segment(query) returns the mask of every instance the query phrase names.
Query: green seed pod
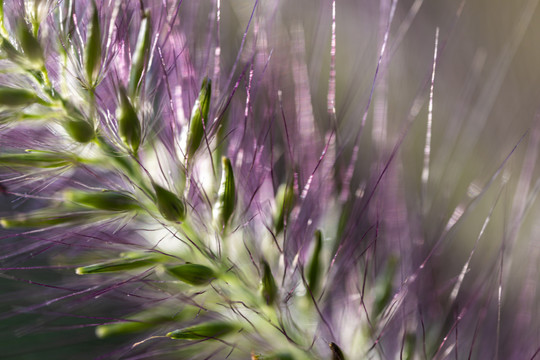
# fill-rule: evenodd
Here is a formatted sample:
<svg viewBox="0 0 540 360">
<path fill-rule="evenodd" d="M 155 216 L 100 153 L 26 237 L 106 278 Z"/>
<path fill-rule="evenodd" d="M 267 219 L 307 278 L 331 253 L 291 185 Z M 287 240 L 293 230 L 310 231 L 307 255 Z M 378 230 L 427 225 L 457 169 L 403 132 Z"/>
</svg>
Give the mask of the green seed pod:
<svg viewBox="0 0 540 360">
<path fill-rule="evenodd" d="M 50 168 L 54 168 L 66 166 L 75 162 L 75 159 L 69 157 L 63 154 L 59 154 L 46 152 L 27 150 L 27 153 L 5 154 L 0 155 L 0 165 L 5 165 L 15 167 L 29 167 Z"/>
<path fill-rule="evenodd" d="M 208 121 L 211 93 L 211 80 L 206 77 L 203 80 L 198 99 L 195 102 L 192 111 L 187 138 L 186 150 L 188 160 L 191 159 L 200 146 L 204 134 L 204 130 Z"/>
<path fill-rule="evenodd" d="M 313 295 L 317 294 L 319 288 L 320 278 L 320 261 L 322 245 L 322 234 L 320 230 L 315 231 L 315 239 L 314 247 L 310 263 L 309 263 L 307 271 L 307 279 L 308 285 L 310 290 Z"/>
<path fill-rule="evenodd" d="M 264 259 L 262 263 L 263 267 L 262 288 L 262 295 L 268 305 L 273 304 L 277 298 L 278 290 L 273 276 L 269 265 Z"/>
<path fill-rule="evenodd" d="M 70 191 L 66 193 L 67 199 L 78 204 L 85 206 L 102 210 L 113 211 L 131 211 L 140 209 L 136 200 L 132 197 L 122 193 L 114 191 L 91 192 L 77 191 Z"/>
<path fill-rule="evenodd" d="M 274 226 L 276 235 L 283 231 L 284 224 L 284 220 L 288 217 L 294 206 L 295 198 L 293 186 L 285 184 L 281 184 L 278 189 L 276 194 L 275 201 L 276 207 L 274 215 Z"/>
<path fill-rule="evenodd" d="M 202 265 L 196 264 L 182 264 L 184 265 L 170 266 L 166 267 L 167 272 L 182 281 L 191 285 L 199 286 L 209 283 L 212 279 L 216 278 L 216 275 L 212 269 L 208 267 Z"/>
<path fill-rule="evenodd" d="M 88 213 L 74 213 L 58 215 L 47 212 L 36 211 L 34 212 L 18 215 L 13 217 L 0 219 L 0 224 L 4 229 L 17 228 L 42 228 L 66 224 L 82 223 L 88 221 Z"/>
<path fill-rule="evenodd" d="M 39 42 L 24 22 L 20 21 L 18 25 L 17 33 L 19 42 L 23 51 L 25 55 L 25 60 L 33 67 L 39 69 L 44 65 L 44 61 L 43 50 Z"/>
<path fill-rule="evenodd" d="M 159 262 L 159 257 L 152 255 L 144 255 L 146 256 L 134 257 L 127 257 L 121 258 L 77 268 L 75 272 L 79 275 L 89 274 L 104 273 L 116 272 L 137 269 L 143 267 L 147 267 L 157 265 Z"/>
<path fill-rule="evenodd" d="M 186 215 L 186 209 L 183 201 L 177 196 L 173 193 L 154 183 L 153 182 L 153 187 L 155 191 L 156 199 L 156 204 L 161 214 L 165 219 L 170 221 L 179 222 L 183 221 Z"/>
<path fill-rule="evenodd" d="M 225 157 L 222 157 L 222 176 L 217 201 L 213 208 L 213 215 L 214 221 L 220 230 L 224 229 L 227 225 L 234 211 L 236 201 L 235 182 L 231 163 L 229 159 Z"/>
<path fill-rule="evenodd" d="M 91 87 L 93 87 L 98 76 L 101 66 L 102 49 L 101 48 L 101 34 L 99 22 L 99 14 L 95 3 L 93 3 L 93 11 L 90 23 L 88 29 L 85 50 L 85 67 L 87 80 Z"/>
<path fill-rule="evenodd" d="M 117 109 L 117 117 L 119 132 L 120 136 L 125 144 L 130 147 L 133 153 L 136 154 L 141 142 L 141 125 L 136 112 L 133 106 L 125 93 L 125 90 L 121 89 L 120 91 L 121 97 L 119 106 Z"/>
<path fill-rule="evenodd" d="M 215 339 L 229 334 L 235 331 L 239 330 L 238 325 L 227 322 L 217 321 L 213 322 L 204 323 L 177 330 L 167 333 L 166 336 L 172 339 L 195 340 L 211 339 Z"/>
<path fill-rule="evenodd" d="M 71 118 L 64 120 L 63 125 L 67 133 L 76 141 L 82 143 L 86 143 L 90 141 L 95 137 L 95 133 L 94 128 L 89 122 L 81 118 Z"/>
<path fill-rule="evenodd" d="M 132 98 L 136 97 L 142 78 L 143 71 L 146 65 L 151 44 L 150 31 L 150 22 L 149 13 L 145 13 L 143 18 L 141 21 L 136 45 L 135 50 L 132 56 L 132 60 L 129 83 L 129 94 Z"/>
<path fill-rule="evenodd" d="M 0 86 L 0 106 L 9 107 L 15 107 L 28 106 L 41 101 L 35 92 L 23 89 Z"/>
<path fill-rule="evenodd" d="M 332 352 L 332 360 L 345 360 L 345 357 L 342 351 L 337 344 L 336 344 L 332 342 L 329 345 L 330 348 Z"/>
<path fill-rule="evenodd" d="M 25 56 L 14 47 L 9 40 L 5 37 L 1 37 L 0 51 L 1 51 L 2 56 L 4 56 L 8 59 L 17 64 L 24 64 L 25 62 Z"/>
<path fill-rule="evenodd" d="M 375 295 L 374 303 L 373 312 L 372 318 L 377 318 L 384 310 L 389 303 L 392 297 L 393 285 L 393 280 L 395 272 L 397 265 L 397 260 L 395 257 L 391 257 L 388 261 L 384 270 L 383 274 L 380 275 L 377 280 L 374 291 Z"/>
</svg>

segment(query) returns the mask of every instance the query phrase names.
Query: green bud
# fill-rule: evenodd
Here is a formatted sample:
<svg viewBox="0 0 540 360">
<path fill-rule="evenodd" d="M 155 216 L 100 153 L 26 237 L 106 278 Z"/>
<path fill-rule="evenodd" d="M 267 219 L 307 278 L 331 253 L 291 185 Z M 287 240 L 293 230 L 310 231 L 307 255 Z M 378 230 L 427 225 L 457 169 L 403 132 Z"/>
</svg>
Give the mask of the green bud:
<svg viewBox="0 0 540 360">
<path fill-rule="evenodd" d="M 291 185 L 283 184 L 279 186 L 276 194 L 275 201 L 276 207 L 274 215 L 274 221 L 275 233 L 278 234 L 283 230 L 284 224 L 284 220 L 288 217 L 294 206 L 295 197 L 293 188 Z"/>
<path fill-rule="evenodd" d="M 235 185 L 234 176 L 231 163 L 229 159 L 225 157 L 222 157 L 222 176 L 217 201 L 213 208 L 213 218 L 219 229 L 224 229 L 227 225 L 233 213 L 235 207 L 236 199 Z"/>
<path fill-rule="evenodd" d="M 132 62 L 129 83 L 129 94 L 132 98 L 136 96 L 140 84 L 142 80 L 143 71 L 146 64 L 151 43 L 150 32 L 150 24 L 149 13 L 145 13 L 143 18 L 141 21 L 136 45 L 135 50 L 132 56 Z"/>
<path fill-rule="evenodd" d="M 88 28 L 85 50 L 85 69 L 88 82 L 93 88 L 101 67 L 101 58 L 102 54 L 101 43 L 101 33 L 99 23 L 99 14 L 95 3 L 93 3 L 93 11 L 91 21 Z"/>
<path fill-rule="evenodd" d="M 141 209 L 138 205 L 137 200 L 132 197 L 122 193 L 114 191 L 91 192 L 77 191 L 70 191 L 66 193 L 67 199 L 81 205 L 107 211 L 128 211 Z"/>
<path fill-rule="evenodd" d="M 177 196 L 173 193 L 154 183 L 153 182 L 153 186 L 156 194 L 156 204 L 161 214 L 165 219 L 170 221 L 179 222 L 183 221 L 186 215 L 186 209 L 183 201 Z"/>
<path fill-rule="evenodd" d="M 13 217 L 0 219 L 0 224 L 4 229 L 17 228 L 42 228 L 66 224 L 80 223 L 88 221 L 88 213 L 74 213 L 58 215 L 47 212 L 36 211 L 19 215 Z"/>
<path fill-rule="evenodd" d="M 73 163 L 76 160 L 63 154 L 59 154 L 50 152 L 35 151 L 31 150 L 26 150 L 26 153 L 4 154 L 0 155 L 0 165 L 19 167 L 28 167 L 51 168 L 62 167 Z"/>
<path fill-rule="evenodd" d="M 162 257 L 151 254 L 147 254 L 145 255 L 124 257 L 104 262 L 77 268 L 75 272 L 79 275 L 102 273 L 106 273 L 123 271 L 130 270 L 157 265 L 160 261 Z"/>
<path fill-rule="evenodd" d="M 21 64 L 25 63 L 25 56 L 14 47 L 9 40 L 5 37 L 1 37 L 1 41 L 0 48 L 2 56 L 6 57 L 13 62 L 17 64 Z"/>
<path fill-rule="evenodd" d="M 43 50 L 39 42 L 24 22 L 20 21 L 18 25 L 17 33 L 19 42 L 23 51 L 25 55 L 25 59 L 32 67 L 40 69 L 44 65 L 44 61 Z"/>
<path fill-rule="evenodd" d="M 342 351 L 337 344 L 336 344 L 332 342 L 329 345 L 330 348 L 332 352 L 332 360 L 345 360 L 345 357 Z"/>
<path fill-rule="evenodd" d="M 187 138 L 187 144 L 186 148 L 188 160 L 191 159 L 199 147 L 203 138 L 205 126 L 208 122 L 209 111 L 211 95 L 211 80 L 206 77 L 203 80 L 198 99 L 195 102 L 192 111 Z"/>
<path fill-rule="evenodd" d="M 389 303 L 392 297 L 393 287 L 393 280 L 395 272 L 397 265 L 397 260 L 395 257 L 391 257 L 386 265 L 386 267 L 381 275 L 378 277 L 374 292 L 375 296 L 373 312 L 373 318 L 377 318 L 384 310 Z"/>
<path fill-rule="evenodd" d="M 312 294 L 316 294 L 318 290 L 320 281 L 320 255 L 322 247 L 322 234 L 320 230 L 315 231 L 315 239 L 314 247 L 311 259 L 307 271 L 307 280 L 309 288 Z"/>
<path fill-rule="evenodd" d="M 278 290 L 273 276 L 269 264 L 263 259 L 263 266 L 262 289 L 262 295 L 268 305 L 273 304 L 277 298 Z"/>
<path fill-rule="evenodd" d="M 125 144 L 130 147 L 134 154 L 137 153 L 141 140 L 141 125 L 135 110 L 123 89 L 119 90 L 121 95 L 120 104 L 117 110 L 117 117 L 119 132 L 120 136 Z"/>
<path fill-rule="evenodd" d="M 89 122 L 81 118 L 75 118 L 77 117 L 64 120 L 63 125 L 67 133 L 76 141 L 82 143 L 86 143 L 90 141 L 95 137 L 95 133 L 94 128 Z"/>
<path fill-rule="evenodd" d="M 172 339 L 194 340 L 213 339 L 227 335 L 240 329 L 237 325 L 227 322 L 217 321 L 213 322 L 204 323 L 173 331 L 166 334 L 166 336 Z"/>
<path fill-rule="evenodd" d="M 0 106 L 9 107 L 13 107 L 28 106 L 41 101 L 35 92 L 23 89 L 17 88 L 13 88 L 4 86 L 0 86 Z"/>
<path fill-rule="evenodd" d="M 167 272 L 182 281 L 191 285 L 199 286 L 200 285 L 204 285 L 208 283 L 213 279 L 216 278 L 216 275 L 212 269 L 208 267 L 202 265 L 196 264 L 182 264 L 184 265 L 170 266 L 166 267 Z"/>
<path fill-rule="evenodd" d="M 401 357 L 405 360 L 412 360 L 414 359 L 416 343 L 416 337 L 414 333 L 413 333 L 408 332 L 405 336 L 405 341 L 403 351 L 403 357 Z"/>
</svg>

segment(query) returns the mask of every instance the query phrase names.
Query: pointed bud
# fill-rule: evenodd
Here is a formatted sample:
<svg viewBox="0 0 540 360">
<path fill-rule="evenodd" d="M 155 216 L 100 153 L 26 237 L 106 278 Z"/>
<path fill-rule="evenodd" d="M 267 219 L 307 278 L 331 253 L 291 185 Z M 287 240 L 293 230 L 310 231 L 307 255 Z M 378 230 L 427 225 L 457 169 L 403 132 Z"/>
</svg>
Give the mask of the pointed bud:
<svg viewBox="0 0 540 360">
<path fill-rule="evenodd" d="M 213 208 L 213 215 L 214 221 L 220 230 L 224 229 L 227 225 L 234 211 L 236 200 L 235 181 L 231 163 L 229 159 L 225 157 L 222 157 L 222 176 L 217 201 Z"/>
<path fill-rule="evenodd" d="M 294 190 L 292 185 L 283 184 L 278 187 L 275 199 L 276 208 L 274 214 L 274 221 L 275 233 L 278 234 L 283 230 L 284 224 L 284 220 L 287 219 L 294 206 L 295 199 Z"/>
<path fill-rule="evenodd" d="M 41 101 L 35 92 L 23 89 L 0 86 L 0 106 L 9 107 L 17 107 L 28 106 Z"/>
<path fill-rule="evenodd" d="M 25 55 L 25 59 L 32 67 L 40 69 L 44 65 L 44 61 L 43 50 L 39 42 L 35 37 L 27 26 L 23 21 L 19 21 L 17 32 L 19 42 L 23 51 Z"/>
<path fill-rule="evenodd" d="M 322 245 L 322 234 L 320 230 L 315 231 L 314 247 L 313 252 L 311 258 L 307 271 L 307 279 L 308 285 L 310 290 L 313 295 L 317 294 L 319 288 L 320 278 L 320 261 Z"/>
<path fill-rule="evenodd" d="M 332 360 L 345 360 L 345 357 L 342 351 L 337 344 L 336 344 L 332 342 L 329 345 L 330 348 L 332 352 Z"/>
<path fill-rule="evenodd" d="M 172 339 L 194 340 L 215 339 L 229 334 L 240 329 L 238 326 L 228 322 L 216 321 L 212 322 L 204 323 L 181 329 L 170 332 L 165 335 Z"/>
<path fill-rule="evenodd" d="M 268 305 L 272 305 L 275 301 L 277 299 L 278 291 L 276 284 L 269 265 L 264 259 L 263 261 L 263 266 L 262 289 L 262 295 Z"/>
<path fill-rule="evenodd" d="M 50 168 L 54 168 L 66 166 L 75 162 L 75 159 L 69 157 L 64 154 L 30 150 L 26 150 L 26 153 L 4 154 L 0 154 L 0 165 L 6 165 L 12 167 L 29 167 Z"/>
<path fill-rule="evenodd" d="M 141 21 L 136 46 L 132 56 L 132 60 L 129 83 L 129 95 L 133 98 L 137 95 L 142 79 L 144 69 L 147 65 L 149 50 L 151 45 L 150 32 L 150 22 L 149 13 L 145 13 L 143 18 Z"/>
<path fill-rule="evenodd" d="M 4 229 L 17 228 L 42 228 L 66 224 L 70 224 L 87 222 L 89 219 L 89 213 L 73 213 L 60 215 L 47 212 L 36 211 L 19 215 L 13 217 L 0 219 L 0 224 Z"/>
<path fill-rule="evenodd" d="M 187 144 L 186 148 L 188 160 L 191 159 L 200 146 L 208 120 L 211 95 L 211 80 L 206 77 L 203 80 L 198 99 L 195 102 L 193 106 L 187 139 Z"/>
<path fill-rule="evenodd" d="M 113 211 L 127 211 L 138 210 L 140 208 L 136 200 L 132 197 L 122 193 L 114 191 L 91 192 L 77 191 L 70 191 L 66 193 L 67 199 L 78 204 L 85 206 L 102 210 Z"/>
<path fill-rule="evenodd" d="M 216 278 L 216 275 L 212 269 L 208 267 L 202 265 L 196 264 L 182 264 L 184 265 L 170 266 L 166 267 L 167 272 L 182 281 L 191 285 L 199 286 L 200 285 L 204 285 L 208 283 L 212 280 Z"/>
<path fill-rule="evenodd" d="M 89 122 L 82 118 L 73 117 L 65 120 L 62 125 L 68 134 L 76 141 L 82 143 L 87 143 L 91 141 L 95 136 L 95 131 L 93 126 Z"/>
<path fill-rule="evenodd" d="M 157 265 L 160 262 L 161 258 L 152 254 L 142 255 L 136 257 L 130 256 L 99 263 L 77 268 L 75 272 L 79 275 L 102 273 L 107 273 L 123 271 L 137 269 L 143 267 L 148 267 Z"/>
<path fill-rule="evenodd" d="M 165 219 L 170 221 L 179 222 L 183 221 L 186 215 L 186 211 L 184 203 L 180 198 L 173 193 L 158 185 L 154 183 L 153 186 L 155 191 L 156 197 L 156 204 L 161 214 Z"/>
<path fill-rule="evenodd" d="M 87 80 L 91 87 L 93 88 L 99 73 L 101 66 L 102 49 L 101 48 L 101 34 L 99 22 L 99 14 L 95 3 L 93 3 L 93 10 L 91 20 L 88 29 L 85 50 L 85 67 Z"/>
<path fill-rule="evenodd" d="M 141 142 L 141 124 L 134 108 L 127 96 L 124 89 L 120 89 L 120 103 L 116 113 L 118 124 L 119 134 L 125 144 L 130 147 L 133 153 L 136 154 Z"/>
</svg>

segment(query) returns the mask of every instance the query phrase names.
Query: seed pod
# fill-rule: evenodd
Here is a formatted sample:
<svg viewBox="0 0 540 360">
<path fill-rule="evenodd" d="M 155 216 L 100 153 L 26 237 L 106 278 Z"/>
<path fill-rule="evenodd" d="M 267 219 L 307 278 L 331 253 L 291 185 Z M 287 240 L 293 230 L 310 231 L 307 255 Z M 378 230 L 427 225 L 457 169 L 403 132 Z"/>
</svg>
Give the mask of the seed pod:
<svg viewBox="0 0 540 360">
<path fill-rule="evenodd" d="M 345 357 L 342 351 L 339 347 L 338 345 L 333 342 L 332 341 L 329 345 L 330 348 L 332 352 L 332 360 L 345 360 Z"/>
<path fill-rule="evenodd" d="M 101 42 L 101 33 L 99 23 L 99 14 L 95 3 L 93 3 L 93 10 L 91 20 L 88 29 L 85 50 L 85 67 L 87 80 L 91 87 L 93 88 L 101 67 L 101 59 L 102 55 Z"/>
<path fill-rule="evenodd" d="M 142 78 L 143 71 L 146 65 L 149 51 L 151 45 L 150 32 L 150 22 L 149 13 L 145 13 L 141 21 L 136 45 L 135 50 L 132 56 L 132 60 L 129 83 L 129 94 L 132 98 L 136 97 Z"/>
<path fill-rule="evenodd" d="M 24 64 L 26 60 L 25 61 L 25 56 L 14 47 L 7 38 L 3 37 L 1 37 L 0 42 L 1 40 L 0 48 L 2 56 L 6 57 L 13 62 L 17 64 Z"/>
<path fill-rule="evenodd" d="M 44 61 L 43 50 L 38 40 L 34 36 L 30 30 L 24 22 L 20 21 L 18 25 L 17 33 L 19 42 L 23 51 L 25 55 L 25 59 L 32 67 L 40 69 L 44 65 Z"/>
<path fill-rule="evenodd" d="M 191 285 L 197 286 L 206 284 L 216 277 L 214 271 L 210 268 L 202 265 L 196 264 L 182 264 L 184 265 L 170 266 L 166 267 L 167 272 L 182 281 Z"/>
<path fill-rule="evenodd" d="M 128 211 L 140 209 L 136 200 L 130 196 L 119 192 L 113 191 L 92 192 L 76 191 L 70 191 L 66 193 L 67 199 L 78 204 L 97 209 L 111 211 Z"/>
<path fill-rule="evenodd" d="M 173 193 L 154 183 L 153 184 L 156 196 L 156 204 L 161 214 L 165 219 L 170 221 L 179 222 L 183 221 L 186 215 L 186 211 L 184 203 L 180 198 Z"/>
<path fill-rule="evenodd" d="M 159 263 L 159 257 L 152 255 L 145 255 L 138 257 L 127 257 L 121 258 L 77 268 L 75 272 L 79 275 L 89 274 L 104 273 L 116 272 L 137 269 L 137 268 L 153 266 Z"/>
<path fill-rule="evenodd" d="M 87 121 L 81 118 L 74 117 L 64 120 L 63 124 L 62 124 L 68 134 L 76 141 L 82 143 L 87 143 L 93 139 L 95 135 L 94 127 Z"/>
<path fill-rule="evenodd" d="M 124 89 L 120 90 L 121 97 L 119 106 L 117 109 L 117 117 L 119 132 L 120 136 L 125 144 L 130 147 L 133 153 L 136 154 L 138 150 L 141 140 L 141 125 L 136 112 L 133 106 L 125 93 Z"/>
<path fill-rule="evenodd" d="M 276 194 L 275 201 L 276 207 L 274 215 L 274 226 L 276 235 L 280 233 L 283 229 L 284 225 L 284 220 L 288 217 L 294 206 L 295 197 L 294 190 L 292 186 L 287 184 L 281 184 L 278 189 Z"/>
<path fill-rule="evenodd" d="M 55 153 L 38 151 L 27 150 L 27 153 L 4 154 L 0 155 L 0 165 L 5 165 L 17 167 L 29 167 L 50 168 L 54 168 L 66 166 L 74 162 L 75 160 L 63 154 L 59 154 Z"/>
<path fill-rule="evenodd" d="M 217 201 L 213 208 L 213 215 L 214 221 L 220 230 L 226 227 L 234 211 L 236 201 L 235 182 L 231 163 L 229 159 L 225 157 L 222 157 L 222 176 Z"/>
<path fill-rule="evenodd" d="M 40 101 L 40 100 L 36 93 L 32 91 L 27 90 L 18 88 L 13 88 L 4 86 L 0 86 L 0 106 L 13 107 L 28 106 Z"/>
<path fill-rule="evenodd" d="M 307 280 L 310 291 L 314 296 L 317 292 L 319 287 L 320 277 L 320 255 L 322 247 L 322 234 L 320 230 L 315 231 L 315 242 L 311 260 L 308 267 L 307 272 Z"/>
<path fill-rule="evenodd" d="M 0 219 L 0 224 L 4 229 L 17 228 L 42 228 L 66 224 L 82 223 L 88 221 L 88 213 L 74 213 L 58 215 L 47 212 L 36 211 L 7 218 Z"/>
<path fill-rule="evenodd" d="M 190 160 L 198 149 L 203 138 L 205 128 L 208 121 L 208 117 L 211 95 L 211 80 L 206 77 L 203 80 L 198 99 L 195 102 L 193 106 L 187 137 L 186 151 L 188 160 Z"/>
<path fill-rule="evenodd" d="M 166 336 L 172 339 L 194 340 L 213 339 L 227 335 L 239 329 L 238 325 L 228 322 L 216 321 L 214 322 L 208 322 L 169 332 Z"/>
<path fill-rule="evenodd" d="M 263 266 L 262 289 L 262 295 L 268 305 L 272 305 L 275 301 L 277 299 L 278 291 L 276 284 L 269 265 L 264 259 L 263 261 Z"/>
</svg>

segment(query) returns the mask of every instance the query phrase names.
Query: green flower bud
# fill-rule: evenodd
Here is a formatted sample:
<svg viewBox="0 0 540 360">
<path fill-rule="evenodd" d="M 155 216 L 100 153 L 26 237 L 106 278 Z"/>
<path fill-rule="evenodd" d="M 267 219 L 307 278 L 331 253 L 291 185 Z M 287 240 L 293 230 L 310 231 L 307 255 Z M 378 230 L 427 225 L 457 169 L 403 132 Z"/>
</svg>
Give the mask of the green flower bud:
<svg viewBox="0 0 540 360">
<path fill-rule="evenodd" d="M 203 80 L 198 99 L 195 102 L 192 111 L 187 138 L 187 144 L 186 148 L 188 160 L 191 159 L 200 146 L 204 133 L 205 126 L 208 122 L 209 111 L 211 95 L 211 80 L 206 77 Z"/>
<path fill-rule="evenodd" d="M 273 276 L 269 264 L 263 259 L 263 266 L 262 289 L 262 295 L 268 305 L 273 304 L 277 298 L 278 290 Z"/>
<path fill-rule="evenodd" d="M 345 357 L 342 351 L 337 344 L 336 344 L 332 342 L 329 345 L 330 348 L 332 352 L 332 360 L 345 360 Z"/>
<path fill-rule="evenodd" d="M 136 199 L 132 198 L 132 197 L 122 193 L 114 191 L 91 192 L 77 191 L 70 191 L 66 193 L 67 199 L 78 204 L 102 210 L 113 211 L 128 211 L 140 209 Z"/>
<path fill-rule="evenodd" d="M 29 167 L 50 168 L 54 168 L 66 166 L 75 162 L 75 159 L 69 157 L 64 154 L 60 154 L 49 152 L 26 150 L 26 153 L 6 154 L 0 155 L 0 165 L 4 165 L 14 167 Z"/>
<path fill-rule="evenodd" d="M 15 107 L 28 106 L 41 101 L 35 92 L 23 89 L 0 86 L 0 106 L 9 107 Z"/>
<path fill-rule="evenodd" d="M 129 94 L 132 98 L 136 96 L 141 82 L 142 82 L 142 76 L 144 68 L 145 68 L 151 43 L 150 32 L 150 22 L 149 13 L 145 13 L 143 18 L 141 21 L 136 45 L 135 50 L 132 56 L 132 60 L 129 83 Z"/>
<path fill-rule="evenodd" d="M 274 223 L 275 231 L 276 235 L 280 233 L 283 229 L 284 225 L 284 220 L 288 217 L 294 206 L 295 198 L 293 186 L 285 184 L 279 186 L 276 194 L 275 201 L 276 207 L 274 215 Z"/>
<path fill-rule="evenodd" d="M 143 267 L 148 267 L 156 265 L 160 262 L 160 257 L 152 254 L 147 255 L 143 255 L 135 257 L 130 256 L 99 263 L 77 268 L 75 272 L 79 275 L 102 273 L 106 273 L 123 271 L 137 269 Z"/>
<path fill-rule="evenodd" d="M 34 212 L 18 215 L 13 217 L 0 219 L 0 224 L 4 229 L 17 228 L 42 228 L 66 224 L 82 223 L 88 221 L 88 213 L 74 213 L 58 215 L 47 212 L 36 211 Z"/>
<path fill-rule="evenodd" d="M 91 87 L 94 87 L 94 84 L 98 76 L 101 66 L 102 49 L 101 48 L 101 34 L 99 22 L 99 14 L 95 3 L 93 3 L 93 11 L 91 21 L 88 28 L 85 50 L 85 67 L 87 80 Z"/>
<path fill-rule="evenodd" d="M 204 323 L 177 330 L 167 333 L 166 336 L 172 339 L 195 340 L 213 339 L 227 335 L 240 329 L 236 324 L 233 324 L 228 322 L 216 321 L 212 322 Z"/>
<path fill-rule="evenodd" d="M 161 214 L 165 219 L 170 221 L 179 222 L 183 221 L 186 215 L 186 209 L 183 201 L 177 196 L 173 193 L 154 183 L 153 184 L 156 196 L 156 204 Z"/>
<path fill-rule="evenodd" d="M 90 141 L 95 137 L 95 133 L 94 128 L 89 122 L 81 118 L 71 118 L 64 120 L 63 125 L 67 133 L 76 141 L 82 143 L 86 143 Z"/>
<path fill-rule="evenodd" d="M 216 277 L 216 275 L 212 269 L 208 267 L 202 265 L 196 264 L 182 264 L 184 265 L 170 266 L 166 267 L 167 272 L 182 281 L 191 285 L 197 286 L 206 284 Z"/>
<path fill-rule="evenodd" d="M 320 281 L 320 255 L 322 247 L 322 234 L 320 230 L 315 231 L 315 240 L 313 252 L 311 258 L 311 260 L 307 269 L 307 282 L 312 294 L 316 294 L 318 290 Z"/>
<path fill-rule="evenodd" d="M 25 56 L 15 48 L 7 38 L 3 37 L 2 36 L 0 42 L 1 40 L 0 48 L 1 54 L 6 57 L 13 62 L 17 64 L 21 64 L 25 63 Z"/>
<path fill-rule="evenodd" d="M 44 65 L 44 61 L 43 50 L 39 42 L 24 22 L 20 21 L 18 25 L 17 33 L 19 42 L 24 53 L 26 62 L 30 64 L 33 68 L 40 68 Z"/>
<path fill-rule="evenodd" d="M 123 89 L 119 90 L 121 95 L 120 104 L 117 110 L 117 117 L 119 132 L 120 136 L 125 144 L 130 147 L 134 154 L 137 153 L 141 140 L 141 125 L 135 110 Z"/>
<path fill-rule="evenodd" d="M 236 199 L 235 185 L 234 176 L 231 163 L 229 159 L 225 157 L 222 157 L 222 176 L 217 201 L 213 208 L 213 215 L 214 221 L 219 228 L 220 229 L 224 229 L 227 225 L 233 213 L 235 207 Z"/>
</svg>

